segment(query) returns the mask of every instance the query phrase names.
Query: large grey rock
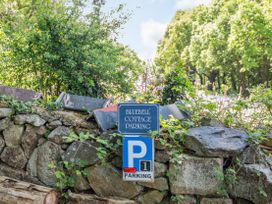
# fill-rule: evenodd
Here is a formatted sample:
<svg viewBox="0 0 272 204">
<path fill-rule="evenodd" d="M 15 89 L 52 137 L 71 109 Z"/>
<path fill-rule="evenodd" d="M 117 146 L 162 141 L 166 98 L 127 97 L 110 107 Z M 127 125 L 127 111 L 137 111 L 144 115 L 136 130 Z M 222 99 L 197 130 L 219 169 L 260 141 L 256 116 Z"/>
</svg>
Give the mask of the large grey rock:
<svg viewBox="0 0 272 204">
<path fill-rule="evenodd" d="M 231 196 L 245 199 L 257 204 L 268 203 L 266 204 L 272 203 L 272 173 L 271 168 L 268 167 L 262 164 L 246 164 L 242 166 L 241 166 L 237 172 L 236 177 L 237 177 L 237 181 L 233 184 L 228 184 L 228 192 Z"/>
<path fill-rule="evenodd" d="M 113 105 L 102 109 L 98 109 L 93 111 L 95 119 L 98 125 L 103 131 L 108 131 L 106 130 L 112 129 L 117 127 L 117 105 Z"/>
<path fill-rule="evenodd" d="M 16 115 L 14 119 L 15 124 L 23 125 L 23 124 L 27 123 L 37 127 L 44 125 L 47 122 L 38 115 L 36 114 L 19 114 L 21 115 Z"/>
<path fill-rule="evenodd" d="M 8 128 L 3 131 L 3 135 L 6 143 L 6 145 L 11 147 L 13 146 L 17 146 L 21 144 L 21 138 L 24 131 L 24 127 L 20 125 L 17 125 L 11 124 Z"/>
<path fill-rule="evenodd" d="M 162 117 L 162 119 L 166 120 L 170 119 L 171 114 L 175 119 L 181 120 L 187 118 L 187 116 L 181 112 L 179 108 L 178 108 L 176 104 L 169 104 L 171 105 L 160 106 L 160 114 Z"/>
<path fill-rule="evenodd" d="M 30 90 L 23 89 L 10 87 L 4 86 L 0 86 L 0 95 L 3 95 L 13 97 L 15 99 L 22 101 L 31 101 L 42 98 L 42 94 L 34 91 Z"/>
<path fill-rule="evenodd" d="M 80 127 L 90 129 L 94 128 L 92 124 L 88 122 L 87 123 L 88 116 L 72 111 L 53 111 L 51 114 L 54 119 L 52 120 L 59 120 L 61 121 L 63 125 L 67 126 Z"/>
<path fill-rule="evenodd" d="M 21 139 L 21 144 L 27 158 L 29 158 L 34 149 L 37 147 L 39 139 L 46 133 L 46 130 L 44 126 L 39 127 L 35 127 L 30 125 L 27 125 L 25 130 Z"/>
<path fill-rule="evenodd" d="M 37 178 L 37 162 L 38 152 L 38 148 L 36 148 L 31 155 L 29 160 L 27 164 L 27 168 L 26 169 L 29 175 L 35 178 Z"/>
<path fill-rule="evenodd" d="M 168 183 L 167 179 L 163 177 L 158 177 L 160 178 L 156 178 L 155 177 L 154 182 L 138 182 L 139 185 L 150 188 L 155 189 L 161 191 L 165 191 L 169 189 L 168 184 Z"/>
<path fill-rule="evenodd" d="M 15 146 L 13 147 L 5 147 L 2 153 L 1 154 L 1 160 L 10 166 L 19 169 L 23 169 L 25 166 L 27 162 L 27 159 L 23 151 L 20 146 Z"/>
<path fill-rule="evenodd" d="M 0 119 L 5 118 L 11 115 L 12 113 L 12 109 L 8 108 L 0 108 Z"/>
<path fill-rule="evenodd" d="M 165 176 L 167 169 L 167 165 L 163 164 L 164 163 L 155 162 L 154 165 L 154 171 L 155 177 Z"/>
<path fill-rule="evenodd" d="M 200 204 L 233 204 L 233 203 L 232 199 L 222 198 L 205 198 L 201 199 L 201 200 Z"/>
<path fill-rule="evenodd" d="M 170 159 L 170 157 L 167 151 L 156 151 L 155 156 L 155 161 L 158 162 L 163 163 L 167 163 Z"/>
<path fill-rule="evenodd" d="M 41 181 L 45 184 L 49 186 L 54 186 L 56 182 L 56 179 L 54 173 L 54 169 L 51 168 L 47 165 L 52 162 L 56 162 L 60 159 L 62 151 L 60 147 L 56 144 L 52 142 L 48 141 L 42 145 L 38 147 L 37 152 L 37 175 L 40 180 Z"/>
<path fill-rule="evenodd" d="M 185 143 L 185 147 L 195 152 L 195 154 L 199 156 L 218 157 L 227 157 L 234 156 L 240 153 L 245 149 L 248 144 L 246 140 L 247 140 L 248 136 L 245 132 L 233 129 L 228 128 L 218 127 L 203 126 L 201 127 L 189 129 L 187 135 Z"/>
<path fill-rule="evenodd" d="M 8 128 L 11 124 L 12 123 L 10 119 L 11 118 L 7 118 L 0 120 L 0 131 L 4 131 L 3 130 Z"/>
<path fill-rule="evenodd" d="M 150 191 L 144 194 L 139 196 L 138 199 L 137 199 L 140 204 L 157 204 L 161 203 L 161 200 L 162 202 L 164 195 L 165 197 L 165 193 L 164 192 L 156 191 L 158 190 L 153 190 L 151 191 Z"/>
<path fill-rule="evenodd" d="M 272 157 L 267 154 L 267 153 L 261 149 L 259 145 L 255 144 L 250 144 L 242 153 L 237 156 L 237 157 L 243 165 L 244 164 L 262 164 L 267 166 L 271 166 L 272 168 Z"/>
<path fill-rule="evenodd" d="M 75 180 L 75 183 L 74 188 L 78 191 L 85 191 L 90 189 L 91 188 L 87 180 L 83 175 L 79 174 L 80 175 L 75 174 L 74 176 Z"/>
<path fill-rule="evenodd" d="M 65 143 L 65 141 L 64 137 L 69 135 L 70 130 L 68 130 L 70 129 L 64 126 L 60 126 L 58 127 L 51 132 L 48 136 L 48 140 L 54 142 L 58 144 Z"/>
<path fill-rule="evenodd" d="M 55 120 L 47 124 L 47 127 L 52 130 L 53 129 L 57 128 L 58 126 L 62 126 L 62 122 L 59 120 Z"/>
<path fill-rule="evenodd" d="M 83 162 L 84 166 L 87 166 L 92 165 L 99 161 L 99 159 L 97 155 L 97 149 L 95 146 L 88 142 L 80 142 L 76 141 L 78 142 L 73 142 L 62 156 L 63 160 L 73 163 L 80 164 L 78 163 Z"/>
<path fill-rule="evenodd" d="M 87 111 L 92 111 L 96 109 L 103 108 L 109 105 L 110 101 L 111 100 L 107 99 L 94 98 L 86 96 L 81 96 L 68 94 L 63 92 L 56 101 L 56 102 L 61 104 L 63 108 L 71 110 L 82 111 L 89 110 Z"/>
<path fill-rule="evenodd" d="M 170 185 L 171 193 L 173 194 L 206 195 L 217 195 L 218 189 L 222 186 L 222 182 L 218 178 L 218 174 L 223 175 L 223 159 L 219 158 L 204 158 L 191 156 L 182 154 L 184 155 L 180 155 L 180 164 L 170 163 L 169 171 L 170 177 Z"/>
<path fill-rule="evenodd" d="M 141 192 L 143 188 L 135 183 L 133 182 L 126 182 L 122 180 L 122 178 L 121 174 L 117 169 L 112 166 L 108 164 L 103 165 L 93 166 L 92 166 L 87 169 L 88 171 L 88 180 L 92 188 L 98 196 L 117 196 L 127 198 L 132 198 L 136 196 Z"/>
</svg>

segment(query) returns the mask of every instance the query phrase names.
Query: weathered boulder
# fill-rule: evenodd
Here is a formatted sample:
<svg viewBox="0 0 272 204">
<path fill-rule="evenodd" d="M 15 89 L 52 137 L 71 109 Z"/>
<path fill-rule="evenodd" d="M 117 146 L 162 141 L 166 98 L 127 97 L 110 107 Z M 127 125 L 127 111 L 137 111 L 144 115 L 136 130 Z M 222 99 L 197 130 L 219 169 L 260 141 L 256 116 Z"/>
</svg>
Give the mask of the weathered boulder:
<svg viewBox="0 0 272 204">
<path fill-rule="evenodd" d="M 228 191 L 231 196 L 241 198 L 252 201 L 252 202 L 257 204 L 266 203 L 272 203 L 272 172 L 270 168 L 262 164 L 246 164 L 242 166 L 241 166 L 236 174 L 237 180 L 234 184 L 229 184 L 228 187 Z"/>
<path fill-rule="evenodd" d="M 172 194 L 207 195 L 217 195 L 218 189 L 222 186 L 222 182 L 217 178 L 219 173 L 223 176 L 223 160 L 220 158 L 204 158 L 191 156 L 183 154 L 184 155 L 180 155 L 180 164 L 170 163 L 169 171 L 170 175 L 170 188 Z"/>
<path fill-rule="evenodd" d="M 90 122 L 89 124 L 86 120 L 87 120 L 87 116 L 82 114 L 70 111 L 55 111 L 51 113 L 54 118 L 54 120 L 59 120 L 64 124 L 62 125 L 69 126 L 78 127 L 89 128 L 93 128 L 93 127 Z"/>
<path fill-rule="evenodd" d="M 160 178 L 156 178 L 155 177 L 154 182 L 138 182 L 139 185 L 150 188 L 155 189 L 161 191 L 165 191 L 169 189 L 168 184 L 168 183 L 167 179 L 163 177 L 158 177 Z"/>
<path fill-rule="evenodd" d="M 138 203 L 145 204 L 157 204 L 161 203 L 161 200 L 162 202 L 164 195 L 165 197 L 165 193 L 163 192 L 161 192 L 157 190 L 154 190 L 150 191 L 144 194 L 139 196 L 137 200 L 140 202 Z"/>
<path fill-rule="evenodd" d="M 51 132 L 48 136 L 48 140 L 58 144 L 64 143 L 65 141 L 64 137 L 69 135 L 70 130 L 68 130 L 70 129 L 64 126 L 60 126 L 58 127 Z"/>
<path fill-rule="evenodd" d="M 29 160 L 27 164 L 27 168 L 26 169 L 29 175 L 34 178 L 37 178 L 37 160 L 38 152 L 38 148 L 36 148 L 31 155 Z"/>
<path fill-rule="evenodd" d="M 87 180 L 83 175 L 79 174 L 75 174 L 74 176 L 75 180 L 75 183 L 74 188 L 78 191 L 85 191 L 90 189 L 91 188 Z"/>
<path fill-rule="evenodd" d="M 228 128 L 218 127 L 202 126 L 204 127 L 193 128 L 188 130 L 187 137 L 185 143 L 185 147 L 195 152 L 195 154 L 199 156 L 218 157 L 227 157 L 234 156 L 240 153 L 245 149 L 248 144 L 246 140 L 248 136 L 245 132 L 233 129 Z"/>
<path fill-rule="evenodd" d="M 49 186 L 54 186 L 56 182 L 55 176 L 54 173 L 54 169 L 51 169 L 48 165 L 49 163 L 58 161 L 62 152 L 61 147 L 56 144 L 52 142 L 48 141 L 42 145 L 38 147 L 37 152 L 37 170 L 36 168 L 37 173 L 37 177 L 45 184 Z"/>
<path fill-rule="evenodd" d="M 80 142 L 76 141 L 78 142 L 73 142 L 62 156 L 63 160 L 73 163 L 77 163 L 78 164 L 83 162 L 83 164 L 81 165 L 87 166 L 95 164 L 99 159 L 97 155 L 97 148 L 94 146 L 89 142 Z"/>
<path fill-rule="evenodd" d="M 16 115 L 14 119 L 15 124 L 17 124 L 22 125 L 26 123 L 38 127 L 43 125 L 47 122 L 38 115 L 36 114 L 19 114 L 21 115 Z"/>
<path fill-rule="evenodd" d="M 0 131 L 1 131 L 8 128 L 11 124 L 12 123 L 10 119 L 11 118 L 6 118 L 1 120 L 0 121 Z"/>
<path fill-rule="evenodd" d="M 12 113 L 12 109 L 8 108 L 0 108 L 0 119 L 5 118 L 11 115 Z"/>
<path fill-rule="evenodd" d="M 34 149 L 37 147 L 38 141 L 46 132 L 45 126 L 37 127 L 31 125 L 27 125 L 22 137 L 21 140 L 22 147 L 24 151 L 27 158 L 29 158 Z"/>
<path fill-rule="evenodd" d="M 156 151 L 155 157 L 155 161 L 157 162 L 166 163 L 170 160 L 170 157 L 167 151 Z"/>
<path fill-rule="evenodd" d="M 236 157 L 241 161 L 242 164 L 252 164 L 261 163 L 266 165 L 267 159 L 269 159 L 269 156 L 265 154 L 259 146 L 260 145 L 251 144 L 240 154 Z M 272 162 L 271 165 L 272 167 Z"/>
<path fill-rule="evenodd" d="M 49 129 L 54 129 L 58 127 L 58 126 L 62 126 L 62 122 L 59 120 L 55 120 L 53 121 L 48 123 L 47 126 Z"/>
<path fill-rule="evenodd" d="M 222 198 L 205 198 L 201 199 L 201 200 L 200 204 L 233 204 L 233 203 L 232 199 Z"/>
<path fill-rule="evenodd" d="M 20 125 L 17 125 L 11 124 L 8 128 L 3 131 L 3 135 L 6 143 L 6 145 L 11 147 L 13 146 L 17 146 L 21 144 L 21 139 L 24 129 L 24 127 Z"/>
<path fill-rule="evenodd" d="M 157 162 L 155 162 L 154 165 L 154 171 L 155 177 L 165 176 L 167 170 L 167 166 L 165 164 Z"/>
<path fill-rule="evenodd" d="M 3 151 L 0 156 L 1 160 L 10 166 L 19 169 L 23 169 L 25 166 L 27 162 L 27 159 L 23 151 L 20 146 L 13 146 L 11 147 L 5 147 Z"/>
<path fill-rule="evenodd" d="M 128 198 L 132 198 L 136 196 L 141 192 L 142 188 L 142 187 L 138 185 L 134 182 L 124 182 L 122 179 L 121 173 L 115 168 L 108 164 L 104 164 L 106 165 L 102 165 L 92 166 L 87 169 L 88 171 L 88 180 L 92 188 L 98 196 L 116 196 Z"/>
</svg>

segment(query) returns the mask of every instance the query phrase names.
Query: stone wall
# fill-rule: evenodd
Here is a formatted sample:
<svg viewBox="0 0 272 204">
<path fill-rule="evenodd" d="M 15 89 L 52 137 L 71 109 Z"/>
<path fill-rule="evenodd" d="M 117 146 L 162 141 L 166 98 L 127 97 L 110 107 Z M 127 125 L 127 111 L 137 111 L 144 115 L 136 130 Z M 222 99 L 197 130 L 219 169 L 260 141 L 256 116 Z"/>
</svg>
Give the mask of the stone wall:
<svg viewBox="0 0 272 204">
<path fill-rule="evenodd" d="M 241 131 L 220 127 L 202 127 L 190 129 L 186 140 L 184 154 L 179 155 L 178 159 L 173 162 L 170 156 L 171 151 L 156 141 L 155 146 L 155 183 L 135 182 L 123 182 L 121 174 L 121 149 L 112 153 L 103 162 L 98 155 L 99 144 L 94 141 L 89 140 L 82 142 L 78 141 L 68 142 L 63 138 L 72 131 L 76 133 L 87 132 L 97 135 L 111 143 L 116 142 L 109 132 L 103 134 L 99 129 L 93 118 L 89 115 L 68 111 L 55 111 L 49 112 L 38 107 L 35 113 L 13 115 L 10 108 L 1 106 L 0 111 L 0 160 L 0 175 L 14 178 L 53 188 L 56 182 L 55 171 L 49 164 L 55 161 L 65 160 L 72 163 L 83 161 L 87 173 L 86 177 L 76 174 L 76 183 L 72 191 L 85 194 L 94 194 L 101 197 L 118 197 L 130 200 L 122 201 L 109 201 L 109 203 L 139 203 L 150 204 L 154 203 L 205 204 L 230 204 L 235 203 L 240 204 L 244 203 L 267 204 L 272 203 L 272 159 L 261 151 L 247 142 L 249 136 Z M 240 162 L 235 166 L 239 167 L 235 173 L 235 183 L 226 183 L 228 170 L 238 158 Z"/>
</svg>

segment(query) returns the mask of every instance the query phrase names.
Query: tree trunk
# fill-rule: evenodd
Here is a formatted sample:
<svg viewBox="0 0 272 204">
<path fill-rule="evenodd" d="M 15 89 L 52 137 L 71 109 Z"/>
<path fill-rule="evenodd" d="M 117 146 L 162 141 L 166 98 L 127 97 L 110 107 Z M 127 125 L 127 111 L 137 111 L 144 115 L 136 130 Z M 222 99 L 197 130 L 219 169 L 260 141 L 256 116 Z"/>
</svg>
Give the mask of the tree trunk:
<svg viewBox="0 0 272 204">
<path fill-rule="evenodd" d="M 246 76 L 246 72 L 240 72 L 240 88 L 239 95 L 242 97 L 246 97 L 248 96 L 247 89 Z"/>
<path fill-rule="evenodd" d="M 263 60 L 263 64 L 260 71 L 261 79 L 261 83 L 266 84 L 266 88 L 267 87 L 269 86 L 270 74 L 269 76 L 270 63 L 269 58 L 268 60 L 267 56 L 264 56 Z"/>
<path fill-rule="evenodd" d="M 220 74 L 218 73 L 217 81 L 218 83 L 218 90 L 220 93 L 221 89 L 221 83 Z"/>
<path fill-rule="evenodd" d="M 231 80 L 232 88 L 233 91 L 237 92 L 237 85 L 234 74 L 232 72 L 231 76 Z"/>
<path fill-rule="evenodd" d="M 207 90 L 212 91 L 213 91 L 214 83 L 215 85 L 217 74 L 218 76 L 218 71 L 214 70 L 212 71 L 211 71 L 208 77 L 209 83 L 207 87 Z"/>
</svg>

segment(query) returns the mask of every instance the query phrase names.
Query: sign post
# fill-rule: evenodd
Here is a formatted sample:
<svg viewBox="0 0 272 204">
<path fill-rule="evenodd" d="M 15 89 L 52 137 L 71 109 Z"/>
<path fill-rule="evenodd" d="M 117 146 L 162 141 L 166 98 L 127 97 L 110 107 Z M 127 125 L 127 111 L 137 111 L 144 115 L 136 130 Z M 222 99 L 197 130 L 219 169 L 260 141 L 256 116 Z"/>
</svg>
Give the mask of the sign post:
<svg viewBox="0 0 272 204">
<path fill-rule="evenodd" d="M 118 104 L 118 130 L 123 136 L 123 180 L 128 181 L 139 181 L 154 182 L 154 139 L 150 137 L 152 132 L 155 131 L 159 132 L 160 123 L 159 122 L 159 105 L 155 104 Z"/>
</svg>

